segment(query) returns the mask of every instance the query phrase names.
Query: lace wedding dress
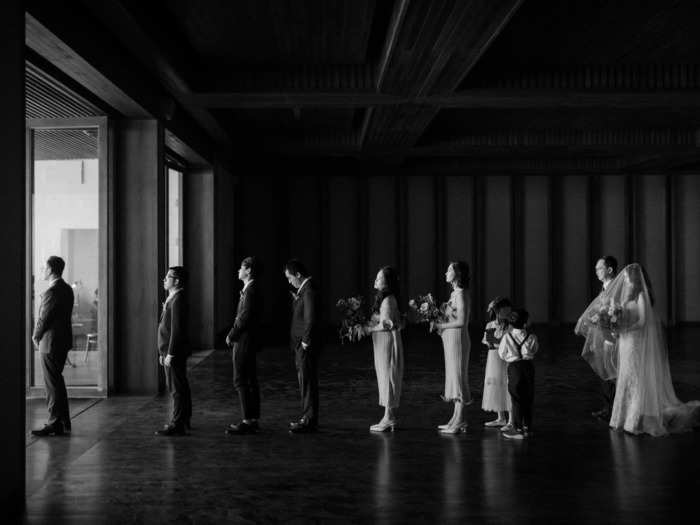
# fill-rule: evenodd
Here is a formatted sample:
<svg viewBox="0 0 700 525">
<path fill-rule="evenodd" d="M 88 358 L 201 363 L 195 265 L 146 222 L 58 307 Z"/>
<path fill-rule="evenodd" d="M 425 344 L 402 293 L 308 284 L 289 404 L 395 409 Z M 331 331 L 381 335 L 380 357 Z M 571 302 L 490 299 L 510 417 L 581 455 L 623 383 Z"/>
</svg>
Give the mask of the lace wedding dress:
<svg viewBox="0 0 700 525">
<path fill-rule="evenodd" d="M 605 347 L 597 347 L 592 343 L 593 352 L 598 354 L 597 358 L 588 361 L 592 363 L 616 363 L 616 393 L 609 424 L 611 428 L 635 434 L 646 434 L 657 436 L 689 430 L 700 424 L 700 401 L 680 402 L 676 396 L 672 383 L 666 346 L 660 322 L 654 310 L 653 300 L 645 273 L 641 266 L 635 263 L 624 268 L 607 289 L 603 298 L 614 313 L 615 321 L 601 330 L 617 337 L 617 345 L 607 345 L 608 351 L 617 355 L 605 356 Z M 600 297 L 587 310 L 577 326 L 577 333 L 587 332 L 587 339 L 599 337 L 591 321 L 601 310 Z M 610 367 L 593 367 L 603 379 L 609 379 Z M 583 326 L 589 322 L 588 330 Z"/>
</svg>

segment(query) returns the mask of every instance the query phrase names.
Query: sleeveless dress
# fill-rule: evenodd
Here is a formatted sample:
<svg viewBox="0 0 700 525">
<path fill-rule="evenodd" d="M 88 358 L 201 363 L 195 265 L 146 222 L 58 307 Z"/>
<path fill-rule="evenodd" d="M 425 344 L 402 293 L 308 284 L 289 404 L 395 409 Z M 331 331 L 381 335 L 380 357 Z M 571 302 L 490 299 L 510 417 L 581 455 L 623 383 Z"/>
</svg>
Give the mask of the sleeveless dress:
<svg viewBox="0 0 700 525">
<path fill-rule="evenodd" d="M 507 363 L 498 356 L 498 345 L 502 336 L 508 331 L 501 328 L 496 321 L 491 321 L 486 325 L 482 343 L 488 347 L 488 352 L 484 382 L 482 404 L 481 408 L 485 411 L 498 412 L 511 411 L 511 402 L 507 384 Z"/>
<path fill-rule="evenodd" d="M 380 406 L 391 408 L 398 408 L 402 388 L 403 370 L 403 347 L 401 335 L 402 324 L 397 302 L 394 296 L 388 296 L 383 299 L 379 313 L 372 316 L 373 322 L 382 324 L 385 330 L 372 333 L 374 360 L 377 381 Z"/>
<path fill-rule="evenodd" d="M 472 402 L 468 380 L 468 365 L 471 345 L 468 331 L 469 311 L 470 302 L 468 294 L 463 290 L 453 290 L 447 305 L 446 312 L 449 316 L 454 313 L 456 309 L 455 302 L 456 294 L 463 294 L 465 307 L 465 325 L 460 328 L 448 328 L 443 330 L 441 336 L 443 344 L 445 365 L 445 387 L 442 399 L 448 402 L 458 401 L 468 405 Z"/>
</svg>

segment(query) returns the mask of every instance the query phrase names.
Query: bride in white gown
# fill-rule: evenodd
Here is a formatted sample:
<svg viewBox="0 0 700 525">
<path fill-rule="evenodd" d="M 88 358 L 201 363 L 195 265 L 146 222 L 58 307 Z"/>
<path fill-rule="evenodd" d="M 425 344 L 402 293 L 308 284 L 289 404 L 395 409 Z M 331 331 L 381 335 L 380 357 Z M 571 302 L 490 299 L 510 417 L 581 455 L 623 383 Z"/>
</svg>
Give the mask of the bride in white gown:
<svg viewBox="0 0 700 525">
<path fill-rule="evenodd" d="M 611 428 L 635 434 L 647 434 L 657 436 L 689 430 L 700 424 L 700 401 L 681 403 L 677 398 L 672 384 L 666 346 L 660 321 L 654 310 L 653 293 L 645 271 L 641 265 L 634 263 L 623 269 L 608 287 L 605 293 L 594 300 L 578 321 L 576 332 L 588 338 L 583 352 L 588 353 L 587 359 L 596 372 L 605 380 L 615 373 L 617 382 L 613 407 L 609 424 Z"/>
</svg>

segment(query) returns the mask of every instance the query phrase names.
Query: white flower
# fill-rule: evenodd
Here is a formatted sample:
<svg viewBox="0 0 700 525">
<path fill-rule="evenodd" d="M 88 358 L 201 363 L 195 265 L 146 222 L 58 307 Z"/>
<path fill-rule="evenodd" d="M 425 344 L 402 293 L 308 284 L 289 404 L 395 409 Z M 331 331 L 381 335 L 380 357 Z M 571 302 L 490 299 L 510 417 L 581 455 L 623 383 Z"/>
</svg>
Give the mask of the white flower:
<svg viewBox="0 0 700 525">
<path fill-rule="evenodd" d="M 423 302 L 420 307 L 420 311 L 423 312 L 427 312 L 429 308 L 429 306 L 427 302 Z"/>
</svg>

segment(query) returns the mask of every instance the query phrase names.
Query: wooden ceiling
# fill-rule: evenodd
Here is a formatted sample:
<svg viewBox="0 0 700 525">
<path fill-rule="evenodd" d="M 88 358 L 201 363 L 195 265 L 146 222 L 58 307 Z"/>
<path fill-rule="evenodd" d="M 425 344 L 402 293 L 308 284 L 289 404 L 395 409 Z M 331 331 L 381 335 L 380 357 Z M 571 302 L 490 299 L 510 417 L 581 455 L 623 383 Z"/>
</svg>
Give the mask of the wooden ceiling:
<svg viewBox="0 0 700 525">
<path fill-rule="evenodd" d="M 511 172 L 521 166 L 544 165 L 551 158 L 554 171 L 569 163 L 572 168 L 625 171 L 670 170 L 696 163 L 700 122 L 700 40 L 696 26 L 700 16 L 700 2 L 689 0 L 309 0 L 153 0 L 149 3 L 136 0 L 73 0 L 121 49 L 115 56 L 138 65 L 174 100 L 177 108 L 200 126 L 222 149 L 285 156 L 366 158 L 394 163 L 438 163 L 449 156 L 449 165 L 486 166 Z"/>
</svg>

